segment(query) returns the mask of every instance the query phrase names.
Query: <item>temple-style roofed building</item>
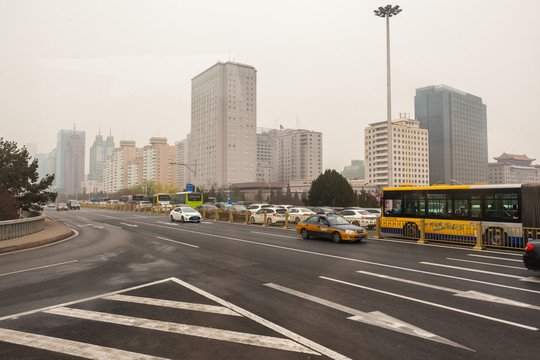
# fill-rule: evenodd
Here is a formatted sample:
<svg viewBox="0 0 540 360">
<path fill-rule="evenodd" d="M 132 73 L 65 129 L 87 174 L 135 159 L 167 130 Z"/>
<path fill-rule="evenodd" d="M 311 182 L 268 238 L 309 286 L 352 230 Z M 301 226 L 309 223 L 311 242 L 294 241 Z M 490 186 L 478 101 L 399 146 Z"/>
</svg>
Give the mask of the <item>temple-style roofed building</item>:
<svg viewBox="0 0 540 360">
<path fill-rule="evenodd" d="M 520 155 L 503 153 L 501 156 L 493 158 L 498 162 L 488 164 L 489 176 L 489 180 L 490 184 L 504 184 L 517 183 L 521 184 L 530 183 L 540 183 L 540 165 L 535 165 L 531 163 L 537 159 L 530 158 L 525 155 Z"/>
</svg>

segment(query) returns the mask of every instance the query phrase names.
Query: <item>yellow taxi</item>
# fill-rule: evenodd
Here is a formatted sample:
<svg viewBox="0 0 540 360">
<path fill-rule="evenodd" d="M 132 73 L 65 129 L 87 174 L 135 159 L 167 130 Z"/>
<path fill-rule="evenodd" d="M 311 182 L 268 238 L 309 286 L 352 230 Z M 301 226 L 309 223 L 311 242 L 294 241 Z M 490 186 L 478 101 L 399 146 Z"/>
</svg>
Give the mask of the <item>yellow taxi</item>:
<svg viewBox="0 0 540 360">
<path fill-rule="evenodd" d="M 57 211 L 67 211 L 68 209 L 68 207 L 66 203 L 59 203 L 56 207 Z"/>
<path fill-rule="evenodd" d="M 349 221 L 342 217 L 337 215 L 321 215 L 319 214 L 311 216 L 304 220 L 298 223 L 296 230 L 304 239 L 308 239 L 312 236 L 314 237 L 327 238 L 331 239 L 335 242 L 348 241 L 360 241 L 367 238 L 368 234 L 365 228 L 351 224 Z"/>
</svg>

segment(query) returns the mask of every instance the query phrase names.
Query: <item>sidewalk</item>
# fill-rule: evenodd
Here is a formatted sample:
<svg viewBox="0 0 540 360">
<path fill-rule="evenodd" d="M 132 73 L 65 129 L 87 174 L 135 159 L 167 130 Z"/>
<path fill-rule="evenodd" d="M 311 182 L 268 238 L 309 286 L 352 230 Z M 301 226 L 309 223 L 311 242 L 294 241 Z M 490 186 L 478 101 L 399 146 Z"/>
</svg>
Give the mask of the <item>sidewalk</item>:
<svg viewBox="0 0 540 360">
<path fill-rule="evenodd" d="M 55 242 L 66 238 L 72 235 L 72 230 L 68 227 L 47 217 L 46 216 L 44 230 L 38 232 L 27 236 L 6 240 L 0 240 L 0 253 L 4 253 L 26 249 L 40 246 Z"/>
</svg>

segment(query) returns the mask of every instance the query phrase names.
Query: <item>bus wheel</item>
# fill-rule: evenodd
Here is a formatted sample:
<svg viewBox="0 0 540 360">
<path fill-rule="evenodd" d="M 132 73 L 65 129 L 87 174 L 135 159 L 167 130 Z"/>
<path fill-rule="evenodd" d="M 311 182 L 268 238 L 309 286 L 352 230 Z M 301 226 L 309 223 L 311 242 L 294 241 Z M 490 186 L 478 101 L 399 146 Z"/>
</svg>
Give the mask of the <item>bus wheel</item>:
<svg viewBox="0 0 540 360">
<path fill-rule="evenodd" d="M 406 223 L 404 227 L 403 228 L 403 233 L 404 237 L 416 239 L 418 239 L 420 234 L 417 226 L 415 223 Z"/>
<path fill-rule="evenodd" d="M 485 235 L 487 242 L 487 244 L 497 246 L 506 246 L 507 244 L 507 238 L 508 236 L 506 232 L 501 228 L 488 228 L 486 231 Z"/>
</svg>

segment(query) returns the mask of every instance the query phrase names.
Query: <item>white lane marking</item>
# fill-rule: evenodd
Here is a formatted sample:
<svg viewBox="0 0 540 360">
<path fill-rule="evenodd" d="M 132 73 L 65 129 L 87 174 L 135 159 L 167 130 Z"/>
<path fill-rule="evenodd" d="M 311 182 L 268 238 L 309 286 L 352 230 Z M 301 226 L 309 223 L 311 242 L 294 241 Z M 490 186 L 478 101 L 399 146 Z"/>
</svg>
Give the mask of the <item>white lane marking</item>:
<svg viewBox="0 0 540 360">
<path fill-rule="evenodd" d="M 10 315 L 2 317 L 0 317 L 0 321 L 16 318 L 41 312 L 58 307 L 63 307 L 88 301 L 102 298 L 107 296 L 139 289 L 149 286 L 160 284 L 172 280 L 172 278 L 168 278 L 153 282 L 136 286 L 129 288 L 108 293 L 98 295 L 82 299 L 77 300 L 55 305 L 49 306 L 42 308 L 28 311 Z"/>
<path fill-rule="evenodd" d="M 521 270 L 525 269 L 522 267 L 518 267 L 505 265 L 490 263 L 475 261 L 462 259 L 452 258 L 445 258 L 448 260 L 464 262 L 477 264 L 493 266 L 507 268 Z"/>
<path fill-rule="evenodd" d="M 144 297 L 140 297 L 117 294 L 113 295 L 107 296 L 102 299 L 141 304 L 164 307 L 186 310 L 204 312 L 234 316 L 242 316 L 225 307 L 202 304 L 191 303 Z"/>
<path fill-rule="evenodd" d="M 81 225 L 77 225 L 80 227 L 86 227 L 91 226 L 95 228 L 103 229 L 105 227 L 93 224 L 83 224 Z"/>
<path fill-rule="evenodd" d="M 333 359 L 344 360 L 348 360 L 349 358 L 299 335 L 289 330 L 271 322 L 261 317 L 246 310 L 207 292 L 188 283 L 176 278 L 172 278 L 173 281 L 207 298 L 244 316 L 245 317 L 254 321 L 307 347 L 314 350 L 318 353 L 329 357 Z"/>
<path fill-rule="evenodd" d="M 130 227 L 138 227 L 138 225 L 134 224 L 130 224 L 122 222 L 120 222 L 120 224 Z"/>
<path fill-rule="evenodd" d="M 305 250 L 275 245 L 248 240 L 207 233 L 179 228 L 174 230 L 185 232 L 204 235 L 210 237 L 214 237 L 239 242 L 274 248 L 324 257 L 360 263 L 373 265 L 396 269 L 408 271 L 428 274 L 441 277 L 445 277 L 455 279 L 487 285 L 527 292 L 538 293 L 540 294 L 540 291 L 536 290 L 522 288 L 472 279 L 437 273 L 430 272 L 414 269 L 379 263 L 369 261 L 350 258 Z M 146 223 L 148 225 L 164 227 L 161 225 Z"/>
<path fill-rule="evenodd" d="M 237 343 L 255 346 L 312 354 L 318 354 L 310 349 L 295 342 L 288 339 L 245 333 L 234 331 L 184 324 L 140 318 L 72 308 L 65 307 L 61 307 L 45 311 L 46 313 L 82 319 L 135 327 L 179 334 Z"/>
<path fill-rule="evenodd" d="M 372 276 L 401 282 L 428 288 L 454 293 L 455 296 L 490 302 L 507 305 L 531 309 L 536 310 L 540 310 L 540 307 L 533 305 L 495 296 L 471 290 L 465 291 L 449 288 L 431 284 L 419 282 L 411 280 L 374 273 L 366 271 L 356 271 L 359 273 Z"/>
<path fill-rule="evenodd" d="M 7 273 L 0 274 L 0 277 L 24 272 L 47 268 L 51 267 L 58 266 L 75 262 L 79 261 L 77 260 L 72 260 L 70 261 L 69 261 L 58 263 L 47 265 L 37 267 L 21 270 L 11 272 Z"/>
<path fill-rule="evenodd" d="M 447 265 L 428 262 L 420 262 L 420 264 L 422 264 L 441 267 L 446 268 L 456 269 L 466 271 L 480 273 L 488 274 L 497 276 L 513 278 L 520 279 L 522 278 L 522 276 L 518 276 L 507 274 L 502 273 L 498 273 L 491 271 L 487 271 L 475 269 L 467 268 L 456 266 Z"/>
<path fill-rule="evenodd" d="M 475 257 L 479 257 L 493 259 L 507 261 L 522 263 L 523 263 L 523 260 L 519 259 L 511 259 L 503 258 L 499 257 L 482 255 L 476 254 L 466 254 L 469 256 Z"/>
<path fill-rule="evenodd" d="M 196 248 L 199 248 L 199 246 L 194 245 L 178 241 L 162 237 L 156 236 L 156 238 L 166 241 L 173 242 L 179 244 Z"/>
<path fill-rule="evenodd" d="M 538 276 L 534 277 L 525 277 L 520 279 L 520 281 L 529 282 L 540 283 L 540 277 L 536 277 Z"/>
<path fill-rule="evenodd" d="M 440 308 L 480 318 L 501 323 L 534 331 L 538 331 L 538 328 L 505 320 L 492 317 L 460 309 L 447 306 L 440 304 L 434 303 L 419 299 L 397 294 L 390 292 L 382 290 L 372 288 L 348 282 L 344 281 L 323 276 L 319 278 L 339 283 L 372 291 L 395 297 L 401 298 L 407 300 L 424 304 L 431 306 Z"/>
<path fill-rule="evenodd" d="M 308 300 L 352 315 L 348 319 L 365 323 L 409 335 L 423 338 L 429 340 L 473 351 L 473 350 L 444 338 L 382 313 L 383 312 L 375 311 L 367 313 L 333 302 L 272 283 L 265 284 L 265 286 Z"/>
<path fill-rule="evenodd" d="M 283 235 L 273 234 L 261 232 L 250 231 L 250 233 L 259 234 L 267 235 L 271 235 L 273 237 L 281 237 L 286 238 L 297 239 L 300 237 L 296 236 L 291 236 Z"/>
<path fill-rule="evenodd" d="M 174 222 L 165 222 L 159 221 L 156 223 L 159 223 L 171 226 L 178 226 L 178 224 Z"/>
<path fill-rule="evenodd" d="M 94 359 L 116 359 L 151 360 L 166 359 L 158 357 L 106 347 L 85 343 L 41 335 L 27 333 L 6 329 L 0 329 L 0 341 L 7 342 L 24 346 L 66 354 L 83 358 Z"/>
</svg>

